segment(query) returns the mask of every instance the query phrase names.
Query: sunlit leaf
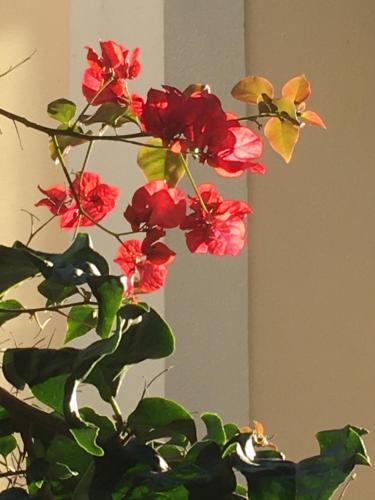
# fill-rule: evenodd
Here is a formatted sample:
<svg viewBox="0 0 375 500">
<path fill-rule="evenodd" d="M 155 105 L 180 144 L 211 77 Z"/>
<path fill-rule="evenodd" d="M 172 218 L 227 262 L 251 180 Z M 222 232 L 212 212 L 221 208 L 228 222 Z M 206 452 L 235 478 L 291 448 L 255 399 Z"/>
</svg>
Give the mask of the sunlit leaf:
<svg viewBox="0 0 375 500">
<path fill-rule="evenodd" d="M 142 146 L 139 150 L 137 161 L 145 176 L 148 181 L 157 180 L 165 180 L 172 187 L 177 185 L 177 184 L 184 174 L 184 164 L 180 154 L 174 153 L 167 149 L 165 149 Z M 154 146 L 162 146 L 162 140 L 154 138 L 147 143 Z"/>
<path fill-rule="evenodd" d="M 248 103 L 252 103 L 256 104 L 258 102 L 258 98 L 264 93 L 269 97 L 272 98 L 274 94 L 273 86 L 266 78 L 257 76 L 247 76 L 238 82 L 233 88 L 231 92 L 232 96 L 237 99 Z"/>
<path fill-rule="evenodd" d="M 201 418 L 205 424 L 207 432 L 207 439 L 211 439 L 220 445 L 223 445 L 226 441 L 226 435 L 222 419 L 218 414 L 207 412 L 203 414 L 202 413 Z"/>
<path fill-rule="evenodd" d="M 92 116 L 87 116 L 82 120 L 86 125 L 97 123 L 101 123 L 117 128 L 124 124 L 128 122 L 133 122 L 137 119 L 130 107 L 126 106 L 124 107 L 117 103 L 113 102 L 109 102 L 100 106 Z"/>
<path fill-rule="evenodd" d="M 180 433 L 185 436 L 192 442 L 196 442 L 196 431 L 194 421 L 191 416 L 182 406 L 171 400 L 155 397 L 151 397 L 141 400 L 135 410 L 129 415 L 127 425 L 139 438 L 145 441 L 162 437 L 169 437 L 170 431 Z"/>
<path fill-rule="evenodd" d="M 70 148 L 87 142 L 86 139 L 67 135 L 56 135 L 56 139 L 59 149 L 62 154 L 66 154 L 70 149 Z M 53 161 L 58 163 L 58 157 L 57 150 L 53 141 L 52 138 L 49 142 L 49 146 L 50 156 Z M 78 125 L 77 124 L 72 131 L 80 134 L 84 134 L 83 128 Z M 64 130 L 69 130 L 69 125 L 65 124 L 61 124 L 57 129 Z M 89 132 L 85 132 L 87 135 L 91 134 L 90 130 Z"/>
<path fill-rule="evenodd" d="M 293 101 L 298 104 L 307 100 L 311 93 L 311 88 L 310 84 L 305 75 L 299 75 L 286 82 L 282 89 L 282 95 L 287 96 Z"/>
<path fill-rule="evenodd" d="M 314 125 L 319 127 L 325 129 L 327 128 L 324 121 L 323 120 L 316 112 L 307 110 L 302 113 L 301 117 L 304 121 L 310 125 Z"/>
<path fill-rule="evenodd" d="M 284 113 L 298 124 L 297 120 L 296 107 L 292 99 L 288 97 L 284 97 L 276 99 L 273 100 L 273 104 L 277 107 L 277 111 L 282 114 L 284 114 Z M 288 119 L 287 116 L 286 119 Z"/>
<path fill-rule="evenodd" d="M 56 120 L 65 125 L 68 125 L 70 121 L 74 116 L 76 112 L 76 107 L 75 103 L 71 101 L 64 98 L 60 98 L 48 104 L 47 111 L 48 115 L 52 118 Z"/>
<path fill-rule="evenodd" d="M 99 307 L 98 311 L 97 332 L 100 337 L 107 338 L 111 331 L 114 320 L 123 298 L 124 288 L 120 277 L 112 276 L 105 276 L 101 277 L 92 277 L 89 281 L 90 288 L 98 302 Z"/>
<path fill-rule="evenodd" d="M 286 163 L 290 162 L 294 149 L 299 137 L 299 127 L 294 125 L 286 120 L 281 120 L 278 118 L 271 118 L 266 124 L 264 128 L 264 133 L 273 149 L 282 156 Z"/>
</svg>

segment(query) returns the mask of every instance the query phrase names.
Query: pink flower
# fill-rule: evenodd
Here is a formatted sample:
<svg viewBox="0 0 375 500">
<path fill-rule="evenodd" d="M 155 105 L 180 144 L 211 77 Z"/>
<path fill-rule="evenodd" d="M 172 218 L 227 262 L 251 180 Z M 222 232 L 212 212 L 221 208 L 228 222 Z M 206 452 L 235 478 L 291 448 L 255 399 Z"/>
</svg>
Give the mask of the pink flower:
<svg viewBox="0 0 375 500">
<path fill-rule="evenodd" d="M 210 184 L 203 184 L 198 187 L 201 196 L 207 208 L 208 212 L 204 211 L 201 206 L 197 197 L 191 198 L 190 202 L 191 214 L 187 215 L 180 228 L 187 231 L 186 236 L 187 245 L 190 251 L 196 253 L 209 253 L 217 255 L 237 255 L 244 247 L 246 236 L 246 230 L 244 222 L 244 217 L 252 211 L 248 204 L 242 201 L 236 200 L 224 200 L 216 191 L 214 185 Z"/>
<path fill-rule="evenodd" d="M 186 210 L 186 200 L 185 195 L 179 188 L 171 188 L 164 180 L 158 180 L 149 182 L 135 192 L 132 199 L 132 204 L 127 207 L 124 213 L 124 216 L 132 226 L 133 231 L 138 231 L 141 227 L 149 229 L 155 226 L 162 228 L 169 228 L 178 227 L 181 223 L 185 216 Z"/>
<path fill-rule="evenodd" d="M 139 48 L 134 49 L 129 59 L 128 57 L 130 51 L 123 46 L 110 40 L 100 42 L 102 54 L 101 58 L 91 47 L 87 47 L 88 50 L 87 59 L 89 66 L 84 73 L 82 83 L 82 89 L 84 97 L 93 105 L 97 105 L 109 102 L 116 102 L 124 104 L 128 104 L 128 96 L 126 88 L 126 80 L 135 78 L 139 74 L 141 67 L 138 58 Z M 96 94 L 103 88 L 103 91 L 95 98 Z"/>
<path fill-rule="evenodd" d="M 104 218 L 104 216 L 114 208 L 119 192 L 116 187 L 105 184 L 100 181 L 99 175 L 91 172 L 84 172 L 81 178 L 77 173 L 76 178 L 73 183 L 74 190 L 80 202 L 80 206 L 89 217 L 83 215 L 79 216 L 79 211 L 77 203 L 70 188 L 67 190 L 62 186 L 54 186 L 45 190 L 39 188 L 47 197 L 36 203 L 36 206 L 47 206 L 53 214 L 60 216 L 60 226 L 67 229 L 79 226 L 91 226 Z"/>
<path fill-rule="evenodd" d="M 165 255 L 163 258 L 163 253 L 168 247 L 160 242 L 159 245 L 164 245 L 162 250 L 159 246 L 160 252 L 160 258 L 159 262 L 165 262 L 158 264 L 157 251 L 151 256 L 147 255 L 144 250 L 144 243 L 140 240 L 129 240 L 121 244 L 118 250 L 117 256 L 114 260 L 121 268 L 127 279 L 126 293 L 129 295 L 135 293 L 146 293 L 154 291 L 162 287 L 166 280 L 168 270 L 165 263 L 174 260 L 171 254 L 165 261 Z"/>
</svg>

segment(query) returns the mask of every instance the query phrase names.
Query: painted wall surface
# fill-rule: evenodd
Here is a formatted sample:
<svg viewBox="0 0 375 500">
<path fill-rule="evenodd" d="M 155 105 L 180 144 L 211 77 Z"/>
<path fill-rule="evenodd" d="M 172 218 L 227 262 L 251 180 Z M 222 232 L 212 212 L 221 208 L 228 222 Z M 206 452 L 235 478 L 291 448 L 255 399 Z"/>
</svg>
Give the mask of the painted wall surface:
<svg viewBox="0 0 375 500">
<path fill-rule="evenodd" d="M 70 56 L 70 97 L 83 106 L 84 102 L 81 91 L 81 78 L 86 65 L 86 51 L 83 46 L 90 45 L 99 51 L 99 40 L 113 39 L 131 49 L 140 47 L 141 74 L 133 81 L 129 81 L 129 89 L 143 95 L 152 86 L 160 86 L 164 79 L 164 43 L 163 0 L 146 1 L 98 0 L 82 0 L 78 2 L 73 0 L 70 3 L 70 25 L 69 34 L 71 51 Z M 120 195 L 116 210 L 107 217 L 105 221 L 107 227 L 119 232 L 131 230 L 122 215 L 134 191 L 144 183 L 145 179 L 136 162 L 138 147 L 117 143 L 101 143 L 94 146 L 87 169 L 99 173 L 104 181 L 119 187 Z M 118 398 L 124 414 L 133 409 L 139 400 L 145 381 L 149 381 L 164 369 L 164 360 L 145 362 L 129 370 Z M 96 248 L 107 257 L 110 264 L 115 257 L 119 245 L 117 241 L 94 227 L 90 232 L 94 239 Z M 163 316 L 164 310 L 164 291 L 162 290 L 149 296 L 146 300 Z M 71 169 L 79 169 L 85 150 L 73 151 L 71 158 Z M 161 376 L 151 387 L 149 394 L 164 395 L 164 380 Z M 112 262 L 113 273 L 120 274 L 120 268 Z M 90 390 L 90 398 L 95 398 L 96 390 Z M 131 128 L 129 132 L 138 130 Z"/>
<path fill-rule="evenodd" d="M 375 6 L 371 1 L 361 1 L 361 7 L 349 0 L 302 2 L 295 0 L 247 0 L 246 5 L 246 44 L 248 73 L 267 76 L 279 86 L 288 78 L 305 72 L 314 86 L 310 106 L 323 114 L 328 126 L 327 133 L 316 129 L 304 130 L 291 165 L 287 166 L 272 152 L 265 156 L 269 174 L 263 179 L 249 178 L 250 199 L 255 211 L 250 239 L 249 258 L 250 404 L 252 417 L 262 420 L 274 438 L 293 460 L 317 451 L 314 433 L 320 429 L 336 427 L 351 423 L 374 430 L 375 418 L 374 376 L 375 330 L 375 236 L 373 220 L 375 205 L 374 185 L 375 181 L 373 137 L 373 87 L 375 68 L 373 62 Z M 375 497 L 375 483 L 372 470 L 362 467 L 345 496 L 348 500 L 370 500 Z M 375 456 L 375 441 L 372 433 L 367 441 L 370 455 Z"/>
<path fill-rule="evenodd" d="M 247 322 L 248 288 L 246 251 L 236 257 L 216 257 L 208 255 L 193 255 L 188 252 L 183 235 L 177 232 L 169 236 L 168 243 L 177 253 L 177 258 L 171 269 L 166 289 L 166 315 L 176 334 L 178 352 L 166 363 L 175 367 L 166 376 L 166 394 L 181 401 L 187 408 L 198 413 L 205 411 L 218 411 L 224 418 L 246 423 L 248 419 L 248 395 Z M 232 86 L 245 75 L 244 58 L 244 17 L 242 0 L 209 0 L 201 1 L 191 0 L 188 5 L 182 0 L 165 0 L 165 58 L 166 82 L 182 89 L 192 82 L 208 83 L 214 93 L 221 97 L 225 109 L 240 113 L 244 113 L 244 107 L 229 96 Z M 231 199 L 247 199 L 246 176 L 235 179 L 224 179 L 215 174 L 208 166 L 194 165 L 192 171 L 199 182 L 214 182 L 224 197 Z M 181 184 L 188 192 L 193 193 L 189 184 L 185 178 Z"/>
</svg>

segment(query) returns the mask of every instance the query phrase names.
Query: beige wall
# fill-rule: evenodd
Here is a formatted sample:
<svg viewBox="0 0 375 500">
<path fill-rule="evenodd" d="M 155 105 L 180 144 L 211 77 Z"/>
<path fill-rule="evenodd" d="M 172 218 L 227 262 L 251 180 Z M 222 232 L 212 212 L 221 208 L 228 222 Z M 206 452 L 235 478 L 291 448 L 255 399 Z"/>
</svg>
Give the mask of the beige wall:
<svg viewBox="0 0 375 500">
<path fill-rule="evenodd" d="M 252 416 L 265 422 L 267 429 L 290 457 L 295 459 L 317 450 L 313 435 L 318 430 L 352 423 L 375 431 L 374 357 L 375 351 L 375 234 L 374 226 L 375 184 L 373 133 L 375 67 L 373 63 L 375 4 L 370 0 L 357 3 L 350 0 L 281 1 L 273 0 L 246 0 L 247 68 L 249 74 L 264 74 L 279 86 L 289 77 L 305 72 L 313 84 L 311 106 L 323 115 L 328 125 L 327 133 L 316 129 L 304 130 L 291 166 L 286 166 L 272 151 L 265 156 L 269 174 L 264 178 L 249 178 L 250 200 L 255 210 L 250 235 L 249 258 L 250 407 Z M 362 467 L 345 498 L 355 500 L 375 499 L 375 483 L 372 470 Z M 375 441 L 373 434 L 367 439 L 370 455 L 375 458 Z"/>
</svg>

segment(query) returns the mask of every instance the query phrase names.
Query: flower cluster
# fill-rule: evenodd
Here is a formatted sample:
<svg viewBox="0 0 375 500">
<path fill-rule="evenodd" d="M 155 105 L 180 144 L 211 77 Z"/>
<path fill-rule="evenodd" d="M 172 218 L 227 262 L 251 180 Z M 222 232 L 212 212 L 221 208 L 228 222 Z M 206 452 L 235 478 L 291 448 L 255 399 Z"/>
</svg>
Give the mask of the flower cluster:
<svg viewBox="0 0 375 500">
<path fill-rule="evenodd" d="M 52 214 L 60 217 L 60 224 L 61 228 L 68 229 L 80 226 L 91 226 L 103 219 L 114 207 L 119 193 L 119 188 L 102 183 L 98 174 L 90 172 L 84 172 L 81 176 L 78 172 L 71 186 L 67 190 L 64 186 L 58 185 L 52 186 L 46 189 L 38 188 L 47 197 L 38 201 L 35 206 L 47 206 Z"/>
<path fill-rule="evenodd" d="M 127 80 L 135 78 L 139 73 L 138 49 L 131 51 L 112 40 L 100 41 L 101 57 L 89 46 L 87 57 L 89 67 L 84 71 L 82 83 L 83 95 L 91 105 L 112 104 L 105 108 L 121 114 L 131 110 L 133 124 L 138 124 L 140 137 L 147 136 L 158 139 L 161 153 L 159 160 L 167 162 L 164 152 L 167 148 L 174 159 L 179 157 L 196 193 L 191 197 L 174 185 L 178 180 L 168 178 L 166 163 L 159 177 L 151 176 L 146 184 L 135 191 L 131 201 L 124 211 L 124 217 L 131 227 L 132 232 L 124 233 L 107 232 L 121 241 L 115 260 L 126 277 L 126 296 L 154 291 L 164 285 L 168 272 L 168 267 L 177 254 L 162 241 L 168 230 L 178 229 L 184 232 L 188 249 L 194 253 L 220 255 L 236 255 L 244 248 L 246 237 L 245 216 L 251 213 L 251 208 L 243 201 L 224 199 L 210 182 L 196 186 L 186 161 L 191 156 L 203 165 L 209 165 L 220 175 L 226 177 L 237 177 L 248 171 L 255 173 L 265 173 L 265 168 L 259 161 L 263 148 L 262 140 L 254 131 L 242 124 L 236 115 L 224 111 L 218 97 L 210 92 L 207 86 L 191 85 L 183 92 L 174 87 L 164 86 L 161 90 L 150 89 L 145 100 L 137 94 L 128 92 Z M 71 179 L 65 170 L 68 186 L 56 185 L 46 189 L 38 188 L 46 196 L 37 202 L 35 206 L 46 206 L 52 214 L 60 218 L 60 227 L 67 229 L 94 225 L 100 221 L 114 208 L 118 194 L 118 188 L 102 183 L 97 174 L 91 172 L 77 173 Z M 141 233 L 141 238 L 124 239 L 123 235 Z M 111 119 L 104 124 L 117 122 Z"/>
<path fill-rule="evenodd" d="M 91 47 L 87 47 L 88 50 L 87 59 L 89 66 L 85 71 L 83 76 L 82 87 L 83 94 L 90 104 L 97 105 L 109 102 L 116 102 L 124 104 L 128 104 L 129 100 L 126 88 L 126 80 L 137 77 L 141 68 L 138 58 L 139 48 L 134 49 L 129 59 L 129 50 L 114 41 L 109 40 L 100 42 L 102 56 L 100 57 Z"/>
<path fill-rule="evenodd" d="M 162 139 L 165 146 L 170 147 L 173 152 L 191 152 L 195 154 L 201 163 L 206 163 L 211 166 L 221 175 L 227 177 L 237 177 L 247 170 L 256 173 L 265 173 L 265 167 L 258 162 L 263 150 L 262 140 L 255 132 L 245 126 L 241 125 L 234 114 L 225 113 L 217 96 L 204 90 L 187 95 L 173 87 L 164 86 L 162 90 L 151 89 L 148 93 L 141 117 L 141 121 L 145 131 L 151 135 Z"/>
</svg>

